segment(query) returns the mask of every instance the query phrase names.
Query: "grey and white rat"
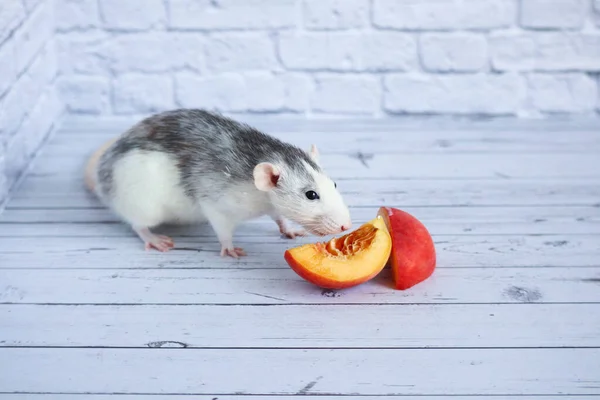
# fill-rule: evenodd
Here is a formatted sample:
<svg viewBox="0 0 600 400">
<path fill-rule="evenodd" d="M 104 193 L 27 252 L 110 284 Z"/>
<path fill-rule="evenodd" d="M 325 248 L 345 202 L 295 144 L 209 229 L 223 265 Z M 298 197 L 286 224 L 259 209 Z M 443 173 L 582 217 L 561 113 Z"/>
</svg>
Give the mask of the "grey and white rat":
<svg viewBox="0 0 600 400">
<path fill-rule="evenodd" d="M 318 149 L 313 145 L 308 152 L 219 114 L 199 109 L 177 109 L 156 114 L 140 121 L 117 138 L 106 143 L 91 156 L 86 166 L 85 179 L 87 187 L 121 218 L 128 223 L 144 242 L 146 249 L 168 250 L 175 245 L 170 237 L 154 234 L 150 229 L 165 223 L 185 223 L 208 222 L 214 230 L 222 247 L 220 255 L 238 257 L 246 254 L 242 248 L 234 247 L 233 236 L 236 226 L 245 221 L 265 215 L 270 216 L 277 224 L 281 233 L 290 239 L 306 233 L 289 229 L 284 218 L 294 221 L 313 234 L 321 236 L 338 233 L 352 228 L 350 213 L 333 180 L 325 174 L 319 163 Z"/>
</svg>

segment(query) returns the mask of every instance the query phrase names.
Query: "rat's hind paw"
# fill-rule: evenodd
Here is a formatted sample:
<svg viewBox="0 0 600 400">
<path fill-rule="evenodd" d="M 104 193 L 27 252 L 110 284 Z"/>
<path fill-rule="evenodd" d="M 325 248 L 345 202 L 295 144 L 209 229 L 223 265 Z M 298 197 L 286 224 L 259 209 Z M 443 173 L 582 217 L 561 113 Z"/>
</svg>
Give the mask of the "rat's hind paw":
<svg viewBox="0 0 600 400">
<path fill-rule="evenodd" d="M 222 247 L 221 252 L 221 256 L 230 256 L 234 258 L 236 258 L 247 255 L 243 249 L 241 248 Z"/>
<path fill-rule="evenodd" d="M 133 228 L 139 236 L 144 242 L 145 246 L 145 250 L 155 249 L 164 253 L 174 247 L 174 242 L 170 237 L 162 235 L 158 235 L 153 233 L 147 228 Z"/>
<path fill-rule="evenodd" d="M 169 237 L 161 235 L 156 235 L 149 241 L 145 241 L 145 250 L 149 250 L 153 248 L 162 252 L 168 251 L 174 247 L 174 241 Z"/>
</svg>

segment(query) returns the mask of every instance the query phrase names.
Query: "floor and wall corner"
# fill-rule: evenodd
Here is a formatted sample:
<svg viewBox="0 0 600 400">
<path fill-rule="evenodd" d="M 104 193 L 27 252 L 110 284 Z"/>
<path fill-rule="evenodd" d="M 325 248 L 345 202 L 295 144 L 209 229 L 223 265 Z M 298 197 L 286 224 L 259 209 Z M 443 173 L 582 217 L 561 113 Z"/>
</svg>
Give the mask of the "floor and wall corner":
<svg viewBox="0 0 600 400">
<path fill-rule="evenodd" d="M 60 123 L 64 108 L 57 91 L 58 64 L 54 37 L 55 29 L 54 0 L 35 0 L 19 1 L 7 0 L 0 3 L 0 210 L 8 195 L 8 192 L 25 170 L 31 159 L 52 130 Z"/>
</svg>

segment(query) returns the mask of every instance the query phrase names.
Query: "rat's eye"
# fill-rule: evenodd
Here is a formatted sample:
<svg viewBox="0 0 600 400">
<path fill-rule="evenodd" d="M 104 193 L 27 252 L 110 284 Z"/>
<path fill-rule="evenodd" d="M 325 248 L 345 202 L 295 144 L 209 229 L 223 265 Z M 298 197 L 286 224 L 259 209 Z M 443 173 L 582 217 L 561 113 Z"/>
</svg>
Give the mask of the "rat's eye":
<svg viewBox="0 0 600 400">
<path fill-rule="evenodd" d="M 305 194 L 308 199 L 310 200 L 314 200 L 319 199 L 319 198 L 318 194 L 314 191 L 307 191 Z"/>
<path fill-rule="evenodd" d="M 337 188 L 337 184 L 338 183 L 334 182 L 334 187 Z"/>
</svg>

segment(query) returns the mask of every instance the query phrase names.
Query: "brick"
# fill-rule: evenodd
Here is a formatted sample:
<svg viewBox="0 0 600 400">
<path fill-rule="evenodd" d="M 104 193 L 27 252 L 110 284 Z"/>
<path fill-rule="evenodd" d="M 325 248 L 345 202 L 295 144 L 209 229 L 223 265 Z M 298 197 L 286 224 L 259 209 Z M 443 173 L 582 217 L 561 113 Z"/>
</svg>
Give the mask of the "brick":
<svg viewBox="0 0 600 400">
<path fill-rule="evenodd" d="M 323 75 L 315 77 L 315 89 L 311 97 L 311 109 L 316 112 L 340 114 L 373 114 L 381 107 L 380 100 L 381 96 L 379 80 L 375 77 L 369 76 L 335 75 Z"/>
<path fill-rule="evenodd" d="M 0 120 L 0 127 L 4 128 L 8 136 L 14 135 L 17 131 L 23 120 L 44 91 L 48 87 L 48 83 L 52 81 L 57 73 L 54 53 L 49 46 L 40 53 L 26 73 L 22 74 L 18 80 L 14 83 L 6 95 L 4 105 L 2 105 L 4 112 L 2 116 L 5 120 Z"/>
<path fill-rule="evenodd" d="M 48 87 L 39 98 L 35 105 L 32 106 L 31 110 L 19 131 L 18 136 L 24 136 L 25 138 L 27 153 L 30 155 L 39 150 L 43 142 L 64 111 L 64 107 L 59 97 L 55 87 Z"/>
<path fill-rule="evenodd" d="M 12 86 L 4 98 L 2 106 L 3 112 L 1 116 L 0 125 L 4 131 L 3 136 L 13 136 L 17 131 L 28 111 L 35 102 L 42 89 L 28 74 L 23 74 Z"/>
<path fill-rule="evenodd" d="M 106 73 L 109 69 L 109 60 L 100 52 L 109 40 L 108 33 L 95 31 L 91 32 L 74 32 L 66 34 L 57 34 L 55 38 L 56 42 L 56 50 L 61 72 L 67 74 L 77 73 L 80 74 L 101 74 Z"/>
<path fill-rule="evenodd" d="M 243 74 L 226 73 L 204 77 L 188 73 L 176 74 L 175 85 L 176 100 L 178 105 L 184 107 L 200 107 L 222 111 L 243 112 L 303 112 L 307 110 L 310 85 L 310 79 L 304 75 L 291 73 L 253 72 L 247 72 Z"/>
<path fill-rule="evenodd" d="M 33 10 L 36 6 L 46 0 L 23 0 L 23 2 L 27 10 L 29 11 Z"/>
<path fill-rule="evenodd" d="M 598 94 L 597 99 L 597 104 L 596 109 L 599 114 L 600 114 L 600 75 L 596 75 L 597 87 Z"/>
<path fill-rule="evenodd" d="M 7 162 L 7 169 L 6 171 L 9 184 L 12 184 L 25 169 L 31 160 L 32 156 L 39 150 L 42 144 L 59 117 L 62 113 L 63 108 L 54 88 L 48 88 L 40 97 L 35 104 L 31 105 L 29 114 L 23 123 L 17 135 L 13 137 L 8 145 Z"/>
<path fill-rule="evenodd" d="M 113 109 L 115 113 L 120 114 L 153 113 L 174 108 L 174 93 L 172 77 L 163 75 L 135 74 L 125 74 L 116 77 L 112 82 L 113 104 Z"/>
<path fill-rule="evenodd" d="M 53 8 L 51 3 L 44 3 L 34 11 L 34 12 L 18 30 L 15 34 L 15 53 L 17 72 L 20 73 L 26 69 L 38 52 L 44 45 L 48 38 L 52 37 L 54 30 L 53 22 L 54 18 Z"/>
<path fill-rule="evenodd" d="M 2 6 L 0 6 L 0 44 L 13 32 L 15 28 L 19 26 L 25 19 L 26 14 L 24 6 L 21 0 L 2 0 Z"/>
<path fill-rule="evenodd" d="M 101 52 L 109 61 L 111 70 L 118 73 L 123 72 L 164 72 L 174 69 L 190 68 L 199 71 L 204 68 L 204 58 L 201 51 L 204 41 L 202 37 L 194 34 L 167 32 L 156 33 L 151 32 L 140 34 L 119 35 L 105 45 Z"/>
<path fill-rule="evenodd" d="M 503 34 L 493 35 L 489 41 L 492 66 L 496 71 L 519 71 L 526 70 L 549 71 L 567 71 L 571 70 L 600 71 L 600 34 L 585 34 L 565 32 L 533 32 L 524 34 Z"/>
<path fill-rule="evenodd" d="M 14 135 L 7 144 L 5 161 L 4 173 L 7 187 L 11 187 L 18 178 L 20 174 L 25 168 L 30 160 L 30 155 L 27 154 L 26 144 L 24 135 Z"/>
<path fill-rule="evenodd" d="M 386 77 L 384 81 L 384 109 L 393 113 L 427 113 L 504 115 L 517 113 L 524 99 L 525 86 L 521 76 L 511 74 L 491 75 L 452 75 L 448 74 L 435 76 L 425 75 L 394 74 Z"/>
<path fill-rule="evenodd" d="M 308 108 L 308 99 L 310 84 L 310 79 L 303 75 L 291 73 L 280 74 L 276 74 L 268 72 L 243 73 L 243 75 L 247 105 L 246 109 L 251 112 L 305 112 Z"/>
<path fill-rule="evenodd" d="M 83 76 L 64 76 L 59 81 L 58 87 L 68 111 L 72 113 L 93 114 L 102 114 L 108 112 L 109 102 L 109 83 L 108 78 L 103 77 Z"/>
<path fill-rule="evenodd" d="M 588 9 L 588 3 L 584 0 L 522 0 L 520 3 L 520 22 L 523 27 L 536 29 L 541 28 L 545 29 L 550 28 L 581 28 L 584 24 Z"/>
<path fill-rule="evenodd" d="M 103 22 L 103 26 L 110 29 L 137 30 L 144 30 L 166 24 L 166 9 L 163 0 L 99 0 L 100 14 Z"/>
<path fill-rule="evenodd" d="M 97 0 L 56 0 L 56 25 L 58 31 L 66 31 L 74 29 L 87 29 L 94 28 L 99 26 L 99 13 Z"/>
<path fill-rule="evenodd" d="M 271 38 L 265 33 L 251 32 L 241 34 L 239 33 L 219 34 L 211 35 L 206 42 L 205 46 L 206 56 L 206 63 L 209 68 L 216 72 L 222 72 L 259 69 L 271 69 L 277 66 L 277 61 L 275 51 L 275 45 Z"/>
<path fill-rule="evenodd" d="M 142 72 L 154 73 L 186 68 L 199 71 L 204 70 L 204 57 L 201 50 L 203 46 L 203 37 L 190 33 L 164 32 L 152 32 L 109 35 L 104 32 L 88 32 L 80 33 L 72 32 L 68 34 L 58 35 L 57 40 L 58 55 L 62 72 L 69 73 L 101 75 L 109 73 Z"/>
<path fill-rule="evenodd" d="M 0 60 L 3 60 L 0 63 L 0 99 L 5 93 L 9 89 L 16 79 L 15 53 L 13 41 L 8 41 L 0 46 Z"/>
<path fill-rule="evenodd" d="M 284 90 L 285 100 L 284 107 L 284 111 L 299 112 L 306 112 L 309 107 L 309 96 L 312 90 L 312 81 L 308 76 L 294 73 L 287 73 L 279 76 L 279 79 L 282 83 Z M 250 90 L 251 95 L 255 92 Z"/>
<path fill-rule="evenodd" d="M 175 90 L 176 100 L 179 105 L 183 107 L 197 107 L 211 109 L 234 111 L 242 111 L 246 109 L 246 97 L 244 93 L 244 82 L 241 75 L 232 73 L 206 77 L 202 77 L 188 73 L 183 73 L 175 75 Z"/>
<path fill-rule="evenodd" d="M 21 173 L 25 170 L 33 155 L 40 147 L 56 121 L 62 113 L 62 106 L 57 96 L 54 88 L 48 88 L 35 103 L 31 104 L 29 108 L 31 110 L 28 116 L 22 124 L 18 133 L 11 138 L 6 145 L 5 173 L 6 177 L 6 185 L 12 186 Z"/>
<path fill-rule="evenodd" d="M 491 29 L 508 27 L 512 25 L 516 14 L 515 5 L 512 0 L 373 0 L 373 22 L 375 26 L 382 28 L 420 30 L 451 29 Z"/>
<path fill-rule="evenodd" d="M 424 69 L 434 72 L 469 72 L 482 70 L 486 66 L 488 61 L 487 50 L 487 43 L 485 37 L 478 34 L 462 33 L 456 34 L 446 33 L 442 34 L 424 34 L 419 40 L 421 59 Z"/>
<path fill-rule="evenodd" d="M 282 34 L 279 43 L 279 53 L 284 66 L 290 69 L 341 71 L 401 71 L 414 69 L 418 65 L 416 41 L 408 34 L 393 32 L 372 33 L 360 32 L 335 32 L 321 33 L 314 32 L 303 34 Z"/>
<path fill-rule="evenodd" d="M 0 211 L 5 205 L 5 203 L 8 197 L 9 187 L 7 179 L 4 172 L 6 168 L 5 165 L 6 163 L 3 154 L 2 149 L 0 149 Z"/>
<path fill-rule="evenodd" d="M 304 28 L 315 30 L 324 30 L 345 29 L 360 28 L 368 25 L 369 9 L 369 5 L 367 0 L 304 0 L 303 7 Z"/>
<path fill-rule="evenodd" d="M 50 40 L 39 53 L 28 69 L 27 73 L 40 89 L 40 94 L 42 89 L 56 78 L 58 71 L 58 64 L 53 40 Z"/>
<path fill-rule="evenodd" d="M 169 24 L 172 28 L 216 30 L 223 29 L 256 29 L 279 28 L 290 28 L 295 26 L 296 12 L 296 0 L 168 0 L 168 11 L 170 18 Z"/>
<path fill-rule="evenodd" d="M 531 105 L 536 109 L 544 112 L 563 113 L 576 113 L 593 111 L 596 106 L 598 93 L 597 82 L 592 78 L 584 74 L 570 73 L 564 74 L 533 74 L 528 77 L 528 86 Z"/>
</svg>

